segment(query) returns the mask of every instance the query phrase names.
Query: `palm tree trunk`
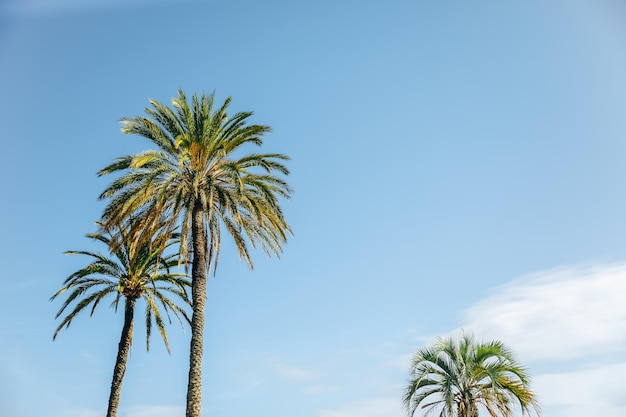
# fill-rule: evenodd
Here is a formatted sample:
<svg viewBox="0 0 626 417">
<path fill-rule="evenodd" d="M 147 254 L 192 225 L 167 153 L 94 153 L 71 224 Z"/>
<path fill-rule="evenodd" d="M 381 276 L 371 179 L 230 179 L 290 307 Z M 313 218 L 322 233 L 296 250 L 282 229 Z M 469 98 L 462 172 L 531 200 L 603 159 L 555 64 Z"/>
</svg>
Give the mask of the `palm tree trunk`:
<svg viewBox="0 0 626 417">
<path fill-rule="evenodd" d="M 186 417 L 200 417 L 201 407 L 201 379 L 203 347 L 204 316 L 206 293 L 207 251 L 207 237 L 205 231 L 201 204 L 199 202 L 194 205 L 192 216 L 192 243 L 193 251 L 192 274 L 192 299 L 193 311 L 191 327 L 190 362 L 187 397 Z"/>
<path fill-rule="evenodd" d="M 107 413 L 107 417 L 115 417 L 118 409 L 122 382 L 125 371 L 130 349 L 132 342 L 135 302 L 136 304 L 136 298 L 126 297 L 125 306 L 124 324 L 119 344 L 117 357 L 113 375 Z"/>
</svg>

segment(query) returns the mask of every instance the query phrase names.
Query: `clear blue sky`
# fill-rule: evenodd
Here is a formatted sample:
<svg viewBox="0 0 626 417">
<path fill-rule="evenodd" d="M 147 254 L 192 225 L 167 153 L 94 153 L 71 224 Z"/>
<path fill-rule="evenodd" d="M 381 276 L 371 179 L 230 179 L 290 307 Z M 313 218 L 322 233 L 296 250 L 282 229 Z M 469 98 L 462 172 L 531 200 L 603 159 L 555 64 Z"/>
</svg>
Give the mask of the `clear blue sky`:
<svg viewBox="0 0 626 417">
<path fill-rule="evenodd" d="M 119 118 L 141 114 L 150 97 L 168 103 L 180 87 L 189 93 L 215 92 L 219 100 L 233 96 L 232 111 L 253 110 L 254 122 L 273 126 L 264 149 L 289 154 L 294 197 L 283 205 L 295 233 L 279 261 L 256 252 L 255 270 L 250 272 L 226 246 L 217 276 L 209 281 L 205 343 L 203 416 L 399 417 L 410 352 L 438 337 L 470 330 L 479 338 L 497 338 L 510 345 L 530 371 L 546 417 L 624 417 L 626 392 L 622 376 L 626 370 L 626 189 L 626 5 L 622 0 L 425 1 L 198 1 L 80 0 L 8 0 L 0 4 L 0 116 L 2 143 L 0 171 L 2 272 L 0 298 L 0 417 L 88 417 L 104 415 L 122 319 L 104 304 L 92 318 L 80 317 L 53 342 L 54 315 L 61 303 L 47 301 L 69 274 L 84 265 L 85 259 L 61 255 L 69 249 L 96 249 L 83 235 L 92 231 L 104 205 L 96 198 L 109 181 L 94 174 L 116 157 L 145 149 L 146 141 L 119 133 Z M 122 391 L 120 417 L 170 417 L 184 415 L 189 332 L 170 326 L 171 357 L 156 337 L 147 354 L 140 322 Z"/>
</svg>

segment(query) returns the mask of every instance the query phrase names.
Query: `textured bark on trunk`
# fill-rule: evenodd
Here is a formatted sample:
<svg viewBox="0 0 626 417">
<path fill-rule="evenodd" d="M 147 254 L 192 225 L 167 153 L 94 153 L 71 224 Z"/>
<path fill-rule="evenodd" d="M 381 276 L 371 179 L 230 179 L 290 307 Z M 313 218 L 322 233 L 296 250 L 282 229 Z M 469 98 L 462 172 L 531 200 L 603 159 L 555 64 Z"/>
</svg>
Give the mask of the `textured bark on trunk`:
<svg viewBox="0 0 626 417">
<path fill-rule="evenodd" d="M 192 294 L 193 312 L 192 316 L 189 373 L 187 396 L 186 417 L 200 417 L 201 409 L 201 379 L 203 348 L 204 315 L 206 295 L 207 251 L 207 237 L 204 230 L 203 213 L 199 203 L 193 207 L 192 220 L 192 246 L 193 250 L 192 273 Z"/>
<path fill-rule="evenodd" d="M 117 357 L 113 375 L 107 413 L 107 417 L 115 417 L 118 409 L 123 377 L 126 369 L 126 365 L 128 358 L 132 342 L 134 315 L 134 311 L 136 300 L 135 298 L 127 297 L 125 301 L 125 305 L 124 324 L 119 344 Z"/>
</svg>

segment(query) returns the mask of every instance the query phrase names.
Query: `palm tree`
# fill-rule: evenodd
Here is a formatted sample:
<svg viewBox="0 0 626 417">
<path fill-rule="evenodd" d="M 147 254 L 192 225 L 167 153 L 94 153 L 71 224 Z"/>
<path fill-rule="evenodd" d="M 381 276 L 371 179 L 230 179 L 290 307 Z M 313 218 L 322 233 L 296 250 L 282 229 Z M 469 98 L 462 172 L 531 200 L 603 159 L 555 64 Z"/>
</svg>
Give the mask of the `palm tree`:
<svg viewBox="0 0 626 417">
<path fill-rule="evenodd" d="M 93 315 L 100 302 L 108 296 L 114 296 L 112 303 L 116 311 L 121 300 L 124 299 L 124 321 L 112 380 L 107 413 L 107 417 L 115 416 L 118 408 L 122 382 L 132 341 L 133 333 L 135 306 L 138 299 L 145 300 L 146 346 L 148 351 L 152 327 L 155 323 L 169 353 L 170 349 L 164 325 L 163 309 L 165 316 L 171 324 L 170 312 L 182 322 L 182 318 L 189 322 L 188 316 L 184 309 L 170 298 L 172 294 L 188 305 L 190 302 L 187 291 L 191 283 L 187 274 L 171 272 L 171 268 L 179 265 L 179 254 L 163 256 L 162 249 L 177 242 L 176 235 L 162 230 L 152 240 L 140 239 L 136 245 L 129 237 L 129 229 L 125 229 L 121 237 L 103 232 L 88 234 L 87 237 L 103 243 L 110 247 L 118 237 L 123 239 L 110 256 L 90 251 L 69 251 L 65 253 L 72 255 L 77 254 L 89 256 L 92 260 L 88 265 L 70 275 L 64 282 L 63 287 L 52 296 L 51 301 L 67 291 L 71 292 L 56 315 L 57 319 L 73 304 L 73 309 L 62 319 L 53 336 L 53 341 L 62 329 L 69 327 L 74 318 L 82 311 L 87 310 Z"/>
<path fill-rule="evenodd" d="M 201 372 L 207 273 L 217 266 L 220 249 L 221 230 L 225 229 L 236 245 L 240 258 L 253 267 L 248 245 L 254 248 L 257 244 L 269 255 L 279 255 L 290 231 L 279 205 L 279 197 L 290 198 L 291 191 L 287 183 L 274 174 L 288 175 L 288 171 L 282 162 L 289 159 L 285 155 L 273 153 L 244 153 L 244 145 L 262 145 L 262 136 L 270 130 L 269 126 L 246 124 L 252 112 L 239 112 L 230 117 L 227 113 L 230 97 L 219 107 L 215 106 L 214 94 L 199 98 L 195 93 L 190 103 L 183 91 L 178 91 L 178 97 L 173 99 L 171 108 L 153 100 L 145 110 L 149 117 L 122 118 L 122 133 L 142 135 L 159 149 L 121 157 L 100 171 L 99 175 L 123 172 L 99 197 L 110 199 L 102 219 L 109 225 L 118 223 L 132 215 L 141 219 L 145 228 L 165 217 L 170 225 L 181 224 L 180 254 L 186 258 L 188 252 L 192 252 L 192 328 L 186 417 L 199 417 L 201 406 Z"/>
<path fill-rule="evenodd" d="M 435 412 L 441 417 L 477 417 L 480 409 L 484 409 L 493 417 L 511 417 L 515 406 L 519 405 L 523 413 L 530 414 L 532 410 L 539 416 L 539 407 L 534 394 L 529 387 L 530 379 L 525 369 L 513 359 L 511 351 L 499 341 L 483 342 L 475 342 L 473 335 L 463 335 L 459 340 L 449 339 L 439 339 L 435 345 L 417 350 L 412 359 L 409 382 L 404 395 L 404 404 L 409 415 L 413 416 L 419 406 L 426 410 L 426 415 Z"/>
</svg>

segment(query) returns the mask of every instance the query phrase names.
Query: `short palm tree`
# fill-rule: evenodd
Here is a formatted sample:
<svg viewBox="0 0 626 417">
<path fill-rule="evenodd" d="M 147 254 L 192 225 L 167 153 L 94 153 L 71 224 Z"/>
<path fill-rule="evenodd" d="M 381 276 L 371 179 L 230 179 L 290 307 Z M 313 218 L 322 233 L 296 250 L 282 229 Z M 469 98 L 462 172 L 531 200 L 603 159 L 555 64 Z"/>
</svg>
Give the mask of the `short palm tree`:
<svg viewBox="0 0 626 417">
<path fill-rule="evenodd" d="M 538 415 L 539 409 L 534 393 L 530 390 L 529 383 L 530 379 L 525 369 L 513 359 L 511 351 L 499 341 L 483 342 L 475 342 L 473 335 L 463 335 L 459 340 L 449 339 L 439 339 L 434 346 L 420 349 L 414 354 L 410 371 L 410 379 L 404 395 L 404 404 L 409 415 L 413 417 L 418 407 L 426 410 L 426 415 L 435 412 L 441 417 L 477 417 L 480 409 L 484 409 L 493 417 L 510 417 L 515 407 L 519 406 L 522 412 L 530 414 L 532 410 Z"/>
<path fill-rule="evenodd" d="M 54 340 L 64 327 L 69 327 L 74 318 L 83 311 L 89 310 L 92 316 L 102 300 L 110 296 L 116 312 L 120 301 L 124 299 L 124 322 L 120 339 L 113 375 L 107 413 L 107 417 L 115 416 L 118 408 L 122 383 L 133 335 L 135 307 L 137 300 L 141 299 L 145 300 L 146 346 L 148 351 L 152 327 L 155 323 L 169 353 L 170 349 L 164 325 L 164 315 L 171 322 L 170 312 L 183 324 L 183 319 L 189 323 L 189 317 L 182 306 L 190 303 L 187 291 L 191 283 L 187 274 L 172 272 L 171 268 L 179 265 L 178 254 L 163 256 L 162 249 L 177 242 L 175 235 L 166 232 L 157 234 L 152 240 L 136 240 L 141 242 L 138 246 L 129 239 L 123 239 L 110 256 L 90 251 L 69 251 L 65 254 L 77 254 L 89 256 L 92 260 L 88 265 L 70 275 L 64 282 L 63 287 L 52 296 L 51 301 L 65 293 L 70 292 L 56 316 L 57 319 L 69 309 L 54 333 Z M 119 237 L 103 232 L 87 234 L 87 237 L 103 243 L 108 247 Z M 171 295 L 175 296 L 176 302 L 171 299 Z"/>
<path fill-rule="evenodd" d="M 201 372 L 207 273 L 213 268 L 214 273 L 218 261 L 222 228 L 233 240 L 241 258 L 252 268 L 252 262 L 248 246 L 260 245 L 268 255 L 279 254 L 290 230 L 279 205 L 279 198 L 288 198 L 292 194 L 288 184 L 275 174 L 287 175 L 288 171 L 283 162 L 288 159 L 285 155 L 273 153 L 245 153 L 245 145 L 262 145 L 262 136 L 270 130 L 269 126 L 246 124 L 251 112 L 240 112 L 228 117 L 229 98 L 219 107 L 215 105 L 214 94 L 199 97 L 194 93 L 191 103 L 183 92 L 179 91 L 170 108 L 152 99 L 145 110 L 149 117 L 122 118 L 122 132 L 146 137 L 157 149 L 119 158 L 101 170 L 98 174 L 123 173 L 100 196 L 110 200 L 102 219 L 108 224 L 116 224 L 131 216 L 142 219 L 145 228 L 165 217 L 171 225 L 181 224 L 180 254 L 185 257 L 189 251 L 192 255 L 192 302 L 193 310 L 186 417 L 199 417 L 201 408 Z"/>
</svg>

